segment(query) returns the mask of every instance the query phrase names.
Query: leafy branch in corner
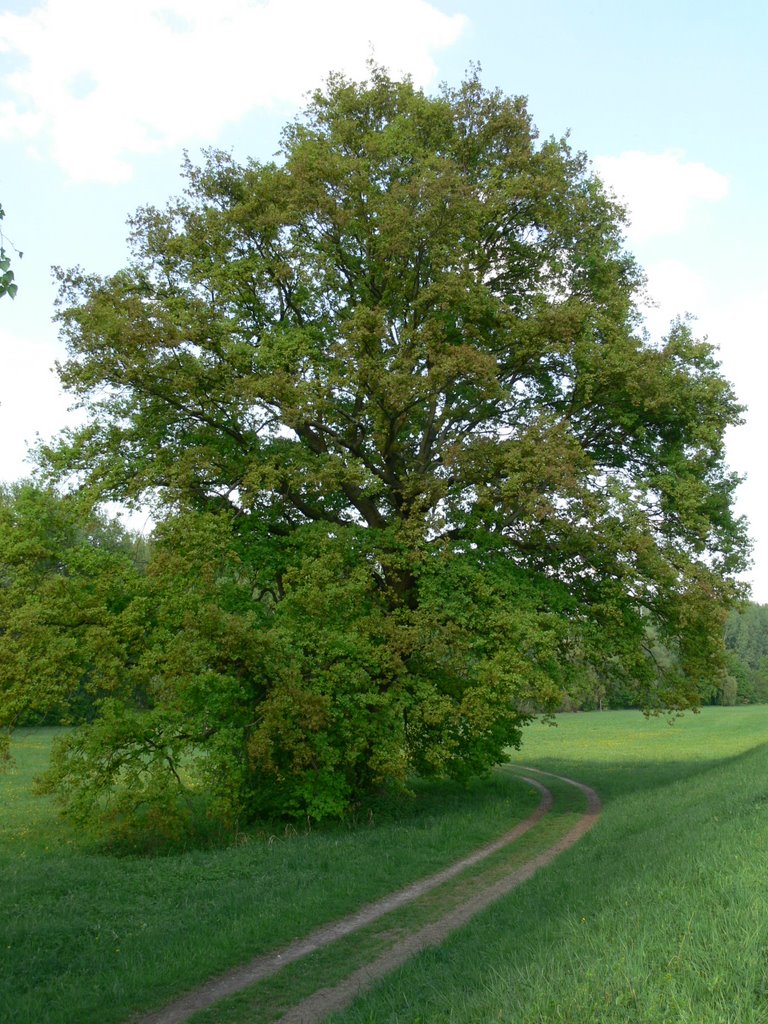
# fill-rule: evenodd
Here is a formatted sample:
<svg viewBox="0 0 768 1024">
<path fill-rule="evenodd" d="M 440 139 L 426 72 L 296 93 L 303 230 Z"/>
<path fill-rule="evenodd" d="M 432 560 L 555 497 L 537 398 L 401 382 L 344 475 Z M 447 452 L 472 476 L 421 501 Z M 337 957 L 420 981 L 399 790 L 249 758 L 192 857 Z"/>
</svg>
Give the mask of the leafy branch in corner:
<svg viewBox="0 0 768 1024">
<path fill-rule="evenodd" d="M 11 265 L 11 261 L 5 250 L 5 243 L 8 242 L 16 253 L 20 260 L 23 256 L 23 252 L 17 250 L 9 240 L 5 239 L 0 229 L 0 297 L 7 295 L 14 299 L 18 290 L 18 286 L 15 282 L 15 276 L 13 270 L 10 269 Z M 5 216 L 5 210 L 0 205 L 0 222 Z"/>
</svg>

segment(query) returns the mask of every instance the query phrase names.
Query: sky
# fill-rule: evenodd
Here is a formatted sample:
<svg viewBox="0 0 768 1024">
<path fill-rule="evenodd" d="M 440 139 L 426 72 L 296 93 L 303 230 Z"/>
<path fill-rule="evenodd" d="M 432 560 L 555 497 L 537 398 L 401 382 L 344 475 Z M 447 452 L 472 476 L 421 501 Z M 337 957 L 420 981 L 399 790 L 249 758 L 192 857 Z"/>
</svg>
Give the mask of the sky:
<svg viewBox="0 0 768 1024">
<path fill-rule="evenodd" d="M 729 465 L 743 477 L 736 510 L 748 518 L 754 543 L 753 599 L 768 604 L 768 397 L 765 393 L 768 362 L 768 205 L 765 201 L 765 169 L 768 164 L 768 5 L 761 0 L 623 0 L 542 0 L 541 4 L 504 0 L 223 0 L 0 0 L 0 201 L 7 215 L 1 225 L 20 289 L 15 300 L 0 299 L 0 481 L 29 476 L 28 448 L 37 436 L 48 439 L 74 418 L 52 367 L 65 354 L 53 322 L 52 265 L 110 274 L 126 263 L 126 218 L 142 204 L 163 205 L 181 190 L 180 170 L 184 149 L 194 158 L 208 145 L 231 150 L 237 159 L 268 159 L 278 150 L 280 127 L 300 110 L 307 94 L 333 69 L 361 79 L 368 56 L 430 91 L 444 81 L 456 85 L 472 63 L 479 63 L 484 84 L 526 97 L 542 137 L 570 134 L 571 144 L 591 157 L 595 169 L 631 210 L 627 244 L 645 269 L 653 305 L 645 313 L 650 336 L 660 339 L 675 315 L 693 314 L 696 333 L 716 344 L 724 373 L 747 408 L 744 424 L 728 435 Z"/>
</svg>

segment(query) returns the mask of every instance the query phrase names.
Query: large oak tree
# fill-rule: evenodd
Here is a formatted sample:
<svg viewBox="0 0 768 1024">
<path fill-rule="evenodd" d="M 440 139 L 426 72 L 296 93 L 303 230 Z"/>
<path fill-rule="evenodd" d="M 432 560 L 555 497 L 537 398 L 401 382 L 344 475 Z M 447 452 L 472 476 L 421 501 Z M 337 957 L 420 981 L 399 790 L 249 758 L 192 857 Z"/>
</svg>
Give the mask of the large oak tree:
<svg viewBox="0 0 768 1024">
<path fill-rule="evenodd" d="M 182 735 L 193 750 L 219 750 L 239 808 L 337 814 L 364 788 L 411 772 L 478 772 L 502 758 L 532 710 L 556 706 L 566 691 L 599 681 L 649 707 L 692 705 L 721 670 L 721 618 L 744 558 L 744 528 L 731 512 L 735 479 L 724 466 L 723 437 L 741 413 L 712 349 L 679 321 L 660 345 L 646 339 L 637 305 L 643 277 L 623 245 L 624 214 L 567 139 L 539 140 L 523 100 L 484 89 L 475 74 L 432 97 L 374 67 L 364 84 L 332 76 L 301 117 L 285 128 L 278 160 L 240 165 L 226 153 L 209 151 L 202 166 L 185 166 L 186 192 L 165 209 L 142 208 L 132 220 L 132 261 L 110 277 L 62 271 L 59 320 L 70 351 L 61 379 L 82 400 L 91 420 L 44 455 L 54 471 L 77 474 L 98 499 L 152 501 L 161 522 L 156 673 L 151 721 L 170 745 Z M 82 742 L 61 759 L 60 778 L 97 755 Z M 675 650 L 674 671 L 653 663 L 648 632 Z M 172 648 L 179 643 L 191 651 L 187 664 Z"/>
</svg>

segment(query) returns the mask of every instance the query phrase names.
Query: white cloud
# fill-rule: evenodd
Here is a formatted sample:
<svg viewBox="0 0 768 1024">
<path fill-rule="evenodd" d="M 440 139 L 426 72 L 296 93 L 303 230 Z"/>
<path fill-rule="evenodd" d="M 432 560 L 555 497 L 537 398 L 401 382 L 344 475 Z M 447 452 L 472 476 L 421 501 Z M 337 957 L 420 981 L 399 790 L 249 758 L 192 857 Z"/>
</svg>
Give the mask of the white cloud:
<svg viewBox="0 0 768 1024">
<path fill-rule="evenodd" d="M 56 360 L 63 357 L 62 346 L 55 342 L 40 343 L 28 338 L 16 336 L 0 328 L 0 481 L 9 481 L 29 476 L 32 468 L 27 459 L 29 446 L 34 443 L 38 435 L 47 440 L 60 431 L 64 425 L 82 421 L 82 413 L 67 412 L 72 400 L 63 393 L 53 367 Z"/>
<path fill-rule="evenodd" d="M 628 234 L 629 240 L 636 243 L 656 237 L 677 234 L 685 228 L 691 211 L 697 203 L 722 200 L 728 194 L 728 181 L 725 176 L 701 163 L 685 161 L 683 154 L 676 151 L 654 154 L 637 151 L 627 151 L 615 157 L 598 157 L 594 162 L 598 174 L 622 202 L 628 206 L 631 222 Z"/>
<path fill-rule="evenodd" d="M 131 176 L 133 157 L 200 140 L 213 141 L 224 124 L 237 121 L 250 111 L 280 103 L 295 104 L 332 69 L 360 78 L 372 48 L 376 60 L 398 72 L 410 72 L 417 84 L 428 85 L 437 71 L 431 54 L 454 43 L 468 24 L 464 15 L 445 15 L 425 0 L 390 0 L 386 5 L 372 0 L 267 0 L 137 0 L 120 5 L 99 0 L 48 0 L 27 14 L 0 14 L 0 51 L 20 65 L 5 75 L 4 86 L 11 97 L 0 102 L 0 139 L 40 140 L 66 174 L 76 181 L 121 181 Z"/>
</svg>

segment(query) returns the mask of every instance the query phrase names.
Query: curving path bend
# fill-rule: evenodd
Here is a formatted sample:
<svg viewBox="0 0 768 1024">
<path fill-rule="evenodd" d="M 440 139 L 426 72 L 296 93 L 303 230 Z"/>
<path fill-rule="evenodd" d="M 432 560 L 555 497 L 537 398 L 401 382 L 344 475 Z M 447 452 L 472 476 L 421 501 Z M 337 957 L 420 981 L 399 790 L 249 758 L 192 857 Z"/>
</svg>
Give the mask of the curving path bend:
<svg viewBox="0 0 768 1024">
<path fill-rule="evenodd" d="M 279 1020 L 278 1024 L 319 1024 L 330 1014 L 344 1009 L 359 995 L 371 987 L 375 982 L 422 950 L 440 944 L 448 936 L 492 903 L 530 878 L 541 868 L 549 864 L 562 852 L 575 844 L 597 821 L 603 807 L 596 792 L 586 785 L 564 777 L 526 767 L 521 770 L 555 778 L 581 790 L 587 796 L 587 810 L 570 830 L 552 845 L 438 920 L 405 937 L 377 958 L 355 971 L 336 986 L 320 990 L 293 1007 Z M 525 779 L 540 789 L 545 789 L 538 781 Z"/>
<path fill-rule="evenodd" d="M 276 973 L 284 967 L 337 940 L 362 928 L 395 909 L 407 904 L 513 843 L 538 823 L 553 807 L 552 793 L 536 778 L 520 774 L 521 781 L 527 782 L 541 793 L 540 803 L 534 812 L 508 832 L 439 872 L 364 906 L 348 916 L 320 927 L 278 951 L 263 955 L 208 982 L 157 1011 L 136 1019 L 136 1024 L 182 1024 L 194 1014 Z M 601 811 L 601 802 L 595 791 L 581 783 L 533 768 L 521 767 L 521 771 L 554 778 L 580 789 L 587 796 L 587 809 L 577 823 L 555 843 L 501 879 L 491 884 L 441 918 L 401 939 L 377 958 L 355 971 L 336 986 L 320 990 L 296 1005 L 280 1019 L 280 1024 L 318 1024 L 328 1015 L 344 1008 L 379 979 L 425 948 L 436 945 L 486 907 L 525 881 L 575 843 L 594 825 Z"/>
</svg>

